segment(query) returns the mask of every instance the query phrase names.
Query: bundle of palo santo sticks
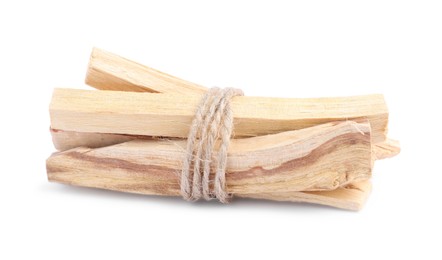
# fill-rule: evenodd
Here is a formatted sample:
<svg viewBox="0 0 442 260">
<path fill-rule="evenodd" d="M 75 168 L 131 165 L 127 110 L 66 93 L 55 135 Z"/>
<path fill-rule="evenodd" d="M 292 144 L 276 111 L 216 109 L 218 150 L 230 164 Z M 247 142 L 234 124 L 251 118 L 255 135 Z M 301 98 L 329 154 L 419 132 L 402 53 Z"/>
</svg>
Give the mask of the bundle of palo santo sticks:
<svg viewBox="0 0 442 260">
<path fill-rule="evenodd" d="M 48 180 L 68 184 L 142 194 L 180 196 L 180 177 L 183 160 L 186 155 L 186 139 L 196 109 L 207 88 L 166 74 L 99 49 L 93 49 L 86 78 L 86 84 L 100 90 L 55 89 L 50 106 L 51 132 L 54 145 L 57 151 L 47 159 Z M 352 210 L 360 210 L 371 190 L 370 179 L 374 161 L 394 156 L 399 153 L 400 148 L 397 142 L 387 138 L 388 111 L 382 94 L 350 97 L 302 99 L 296 98 L 277 98 L 238 96 L 231 100 L 234 123 L 234 135 L 228 150 L 225 175 L 227 192 L 235 197 L 314 203 Z"/>
</svg>

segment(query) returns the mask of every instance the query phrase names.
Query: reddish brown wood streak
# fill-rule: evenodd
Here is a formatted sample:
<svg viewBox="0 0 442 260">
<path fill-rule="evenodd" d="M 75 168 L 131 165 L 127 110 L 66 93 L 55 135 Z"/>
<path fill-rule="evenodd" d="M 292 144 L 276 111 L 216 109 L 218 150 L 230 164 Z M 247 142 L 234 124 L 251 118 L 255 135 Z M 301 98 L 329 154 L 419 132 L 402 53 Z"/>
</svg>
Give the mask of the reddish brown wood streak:
<svg viewBox="0 0 442 260">
<path fill-rule="evenodd" d="M 141 164 L 130 162 L 126 160 L 115 158 L 106 158 L 91 156 L 78 152 L 74 151 L 66 154 L 68 156 L 74 159 L 81 161 L 85 161 L 93 163 L 100 167 L 107 168 L 118 168 L 123 169 L 127 171 L 133 172 L 136 174 L 147 174 L 151 176 L 154 176 L 159 179 L 169 180 L 178 177 L 174 172 L 175 170 L 165 167 L 153 165 L 150 165 L 148 160 L 146 160 L 146 164 Z"/>
<path fill-rule="evenodd" d="M 122 180 L 133 180 L 129 183 L 119 184 L 118 182 L 107 188 L 135 192 L 138 190 L 146 190 L 162 193 L 177 193 L 179 190 L 179 177 L 180 169 L 148 164 L 150 160 L 146 159 L 145 164 L 136 163 L 117 158 L 106 158 L 89 155 L 85 152 L 79 152 L 74 150 L 61 153 L 59 154 L 65 156 L 72 158 L 80 164 L 88 162 L 94 164 L 94 168 L 105 170 L 106 174 L 103 178 L 121 178 L 121 174 L 126 175 Z M 358 133 L 347 133 L 328 140 L 305 156 L 288 161 L 272 169 L 265 169 L 262 167 L 255 167 L 244 171 L 228 172 L 226 177 L 227 183 L 239 180 L 248 180 L 253 181 L 254 178 L 274 175 L 292 171 L 314 163 L 322 157 L 334 152 L 345 147 L 360 144 L 365 146 L 370 145 L 370 138 L 369 134 L 365 135 Z M 56 176 L 71 170 L 52 165 L 47 166 L 48 175 L 50 180 L 66 182 Z M 113 176 L 112 169 L 123 169 L 118 175 Z M 175 159 L 180 161 L 180 158 Z M 83 174 L 88 175 L 88 173 Z"/>
<path fill-rule="evenodd" d="M 322 157 L 335 151 L 340 148 L 346 146 L 350 146 L 359 144 L 366 145 L 370 145 L 370 135 L 362 135 L 359 133 L 348 133 L 331 139 L 315 149 L 314 149 L 307 155 L 300 158 L 293 159 L 286 162 L 277 167 L 270 169 L 265 169 L 261 166 L 252 168 L 248 170 L 243 171 L 229 172 L 227 174 L 227 179 L 238 179 L 253 178 L 259 176 L 277 174 L 291 170 L 294 170 L 314 163 Z"/>
</svg>

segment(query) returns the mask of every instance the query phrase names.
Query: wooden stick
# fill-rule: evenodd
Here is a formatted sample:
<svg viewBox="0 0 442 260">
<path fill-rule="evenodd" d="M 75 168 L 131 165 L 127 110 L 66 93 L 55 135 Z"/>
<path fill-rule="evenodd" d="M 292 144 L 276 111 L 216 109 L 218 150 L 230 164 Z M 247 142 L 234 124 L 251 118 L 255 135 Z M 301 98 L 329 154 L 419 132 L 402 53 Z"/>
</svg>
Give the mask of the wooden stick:
<svg viewBox="0 0 442 260">
<path fill-rule="evenodd" d="M 94 48 L 91 55 L 86 77 L 86 84 L 102 90 L 119 90 L 124 91 L 147 92 L 171 93 L 186 94 L 200 94 L 205 92 L 206 88 L 198 85 L 172 76 L 113 54 L 97 48 Z"/>
<path fill-rule="evenodd" d="M 374 151 L 374 158 L 375 160 L 379 160 L 393 157 L 399 154 L 401 149 L 400 150 L 400 146 L 399 141 L 391 139 L 388 139 L 384 142 L 382 142 L 377 144 L 373 146 L 374 148 L 373 153 Z"/>
<path fill-rule="evenodd" d="M 232 139 L 229 151 L 226 176 L 229 193 L 242 195 L 251 193 L 297 191 L 331 190 L 350 183 L 367 179 L 371 176 L 372 159 L 371 154 L 370 128 L 368 123 L 358 123 L 349 121 L 323 124 L 311 128 L 264 136 L 242 139 Z M 135 140 L 120 144 L 96 149 L 81 147 L 53 154 L 47 161 L 48 179 L 63 182 L 68 179 L 79 185 L 90 186 L 89 182 L 100 182 L 114 189 L 135 190 L 146 194 L 179 195 L 179 175 L 185 154 L 186 140 Z M 111 182 L 123 177 L 121 181 Z"/>
<path fill-rule="evenodd" d="M 97 148 L 118 144 L 134 140 L 155 139 L 154 137 L 135 135 L 108 134 L 104 133 L 90 133 L 66 131 L 53 129 L 50 129 L 55 148 L 59 151 L 64 151 L 78 147 Z M 393 157 L 399 154 L 400 150 L 399 141 L 388 139 L 386 141 L 374 144 L 372 146 L 373 159 L 380 160 Z"/>
<path fill-rule="evenodd" d="M 201 96 L 182 96 L 169 94 L 124 92 L 116 91 L 94 91 L 74 89 L 55 89 L 50 107 L 51 123 L 51 128 L 68 131 L 83 132 L 175 137 L 186 138 L 197 106 L 200 100 Z M 252 97 L 233 97 L 232 102 L 232 108 L 235 120 L 235 137 L 242 137 L 263 135 L 305 128 L 331 121 L 367 118 L 371 123 L 373 143 L 381 142 L 386 139 L 388 112 L 382 95 L 372 95 L 342 98 L 292 99 L 276 98 Z"/>
<path fill-rule="evenodd" d="M 121 135 L 117 134 L 95 133 L 76 132 L 59 130 L 50 128 L 50 130 L 54 146 L 57 150 L 62 151 L 78 147 L 98 148 L 117 144 L 137 139 L 144 138 L 151 138 L 146 136 Z"/>
<path fill-rule="evenodd" d="M 356 182 L 352 184 L 329 191 L 298 192 L 277 192 L 269 194 L 248 194 L 242 197 L 248 198 L 265 199 L 280 201 L 301 202 L 317 204 L 355 211 L 361 210 L 367 199 L 371 191 L 371 181 L 367 180 L 366 181 Z"/>
<path fill-rule="evenodd" d="M 323 124 L 312 128 L 266 136 L 232 140 L 228 156 L 227 179 L 228 191 L 237 196 L 281 200 L 290 199 L 296 201 L 312 202 L 356 210 L 362 203 L 361 194 L 351 198 L 349 194 L 339 195 L 343 192 L 325 194 L 317 193 L 300 193 L 294 191 L 306 191 L 331 190 L 370 178 L 371 172 L 371 150 L 369 123 L 344 122 Z M 48 180 L 76 185 L 147 194 L 179 196 L 179 172 L 185 152 L 185 140 L 136 140 L 120 144 L 97 149 L 79 148 L 53 154 L 47 161 Z"/>
</svg>

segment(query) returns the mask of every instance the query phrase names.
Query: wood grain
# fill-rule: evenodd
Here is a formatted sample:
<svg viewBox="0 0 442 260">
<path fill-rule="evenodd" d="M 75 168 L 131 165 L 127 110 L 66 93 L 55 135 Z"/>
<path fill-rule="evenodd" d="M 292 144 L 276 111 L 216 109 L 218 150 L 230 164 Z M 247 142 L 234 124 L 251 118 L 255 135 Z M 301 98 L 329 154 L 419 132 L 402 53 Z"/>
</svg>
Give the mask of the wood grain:
<svg viewBox="0 0 442 260">
<path fill-rule="evenodd" d="M 95 47 L 91 54 L 86 77 L 86 84 L 101 90 L 115 90 L 141 92 L 178 93 L 176 94 L 200 94 L 205 92 L 206 88 L 198 85 L 178 78 L 148 67 Z"/>
<path fill-rule="evenodd" d="M 92 52 L 86 78 L 86 83 L 99 89 L 106 89 L 126 91 L 169 93 L 184 93 L 194 95 L 207 91 L 207 88 L 191 82 L 183 80 L 132 61 L 112 53 L 94 47 Z M 391 139 L 388 139 L 374 145 L 374 151 L 377 159 L 383 159 L 392 157 L 396 155 L 400 152 L 400 147 L 399 142 Z M 104 134 L 97 133 L 98 140 L 103 139 L 103 145 L 96 141 L 91 143 L 88 147 L 100 147 L 104 146 L 108 143 L 117 144 L 122 139 L 122 135 Z M 76 143 L 71 141 L 71 146 L 63 145 L 63 136 L 61 136 L 55 140 L 62 151 L 70 148 Z M 74 139 L 81 143 L 89 143 L 83 141 L 82 134 L 77 132 Z M 85 133 L 84 139 L 88 140 L 92 135 Z"/>
<path fill-rule="evenodd" d="M 196 95 L 190 96 L 154 93 L 143 93 L 112 91 L 95 91 L 72 89 L 55 89 L 53 95 L 50 107 L 51 127 L 55 129 L 78 132 L 107 133 L 154 136 L 180 137 L 184 138 L 188 136 L 189 127 L 201 97 Z M 234 133 L 236 137 L 246 137 L 270 134 L 305 128 L 332 121 L 367 118 L 371 123 L 373 143 L 381 142 L 386 139 L 388 112 L 382 95 L 371 95 L 354 97 L 303 99 L 251 97 L 233 97 L 232 102 L 232 107 L 235 125 Z"/>
<path fill-rule="evenodd" d="M 339 122 L 320 125 L 311 128 L 258 137 L 232 140 L 229 151 L 226 176 L 228 192 L 237 195 L 276 193 L 298 191 L 309 191 L 332 190 L 356 182 L 368 179 L 371 175 L 372 164 L 370 134 L 369 123 Z M 135 140 L 120 144 L 94 149 L 81 147 L 53 154 L 47 161 L 48 180 L 77 185 L 145 194 L 179 196 L 179 179 L 182 161 L 185 155 L 185 140 Z"/>
<path fill-rule="evenodd" d="M 79 147 L 97 148 L 102 147 L 113 145 L 125 142 L 142 138 L 152 138 L 147 136 L 141 136 L 125 135 L 117 134 L 95 133 L 79 132 L 69 131 L 65 131 L 51 128 L 50 131 L 52 137 L 52 141 L 55 148 L 59 151 L 63 151 L 74 148 Z"/>
<path fill-rule="evenodd" d="M 358 211 L 362 209 L 370 194 L 372 186 L 370 180 L 357 182 L 329 191 L 294 192 L 278 192 L 265 194 L 249 194 L 242 196 L 246 198 L 265 199 L 279 201 L 300 202 L 324 205 L 349 210 Z"/>
<path fill-rule="evenodd" d="M 54 129 L 50 129 L 54 146 L 59 151 L 64 151 L 78 147 L 97 148 L 118 144 L 129 141 L 135 140 L 156 139 L 154 137 L 135 135 L 108 134 L 104 133 L 89 133 L 66 131 Z M 400 153 L 400 148 L 399 141 L 388 139 L 386 141 L 374 144 L 372 146 L 373 159 L 378 160 L 394 157 Z M 162 138 L 156 138 L 157 140 Z"/>
<path fill-rule="evenodd" d="M 373 150 L 374 158 L 375 160 L 379 160 L 393 157 L 399 154 L 401 150 L 399 141 L 391 139 L 387 139 L 386 141 L 373 145 Z"/>
</svg>

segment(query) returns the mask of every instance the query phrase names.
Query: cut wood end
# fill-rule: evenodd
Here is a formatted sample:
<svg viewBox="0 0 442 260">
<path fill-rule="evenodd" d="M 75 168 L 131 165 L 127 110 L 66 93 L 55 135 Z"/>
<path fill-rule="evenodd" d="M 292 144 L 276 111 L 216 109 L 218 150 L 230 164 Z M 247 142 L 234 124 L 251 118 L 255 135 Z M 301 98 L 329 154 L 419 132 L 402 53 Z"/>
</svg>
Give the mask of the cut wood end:
<svg viewBox="0 0 442 260">
<path fill-rule="evenodd" d="M 384 142 L 378 143 L 373 146 L 374 159 L 377 160 L 385 159 L 387 158 L 391 158 L 399 154 L 401 150 L 399 141 L 391 139 L 388 139 Z"/>
<path fill-rule="evenodd" d="M 350 184 L 331 191 L 322 191 L 300 192 L 286 192 L 274 193 L 252 194 L 243 195 L 239 197 L 258 199 L 264 199 L 277 201 L 281 201 L 305 203 L 309 203 L 333 207 L 347 210 L 358 211 L 362 209 L 366 202 L 371 192 L 372 186 L 370 181 L 366 180 Z"/>
<path fill-rule="evenodd" d="M 122 57 L 118 55 L 97 48 L 93 48 L 90 58 L 85 81 L 88 85 L 101 90 L 110 90 L 134 92 L 169 93 L 175 93 L 183 95 L 200 94 L 205 93 L 207 89 L 197 84 L 186 81 Z"/>
<path fill-rule="evenodd" d="M 154 93 L 158 91 L 138 85 L 130 81 L 130 77 L 124 78 L 121 75 L 121 70 L 125 69 L 124 63 L 129 61 L 124 58 L 98 48 L 93 48 L 90 56 L 85 79 L 85 83 L 90 86 L 100 90 L 119 90 L 135 92 L 150 92 Z M 117 61 L 122 64 L 120 68 L 115 62 Z"/>
</svg>

